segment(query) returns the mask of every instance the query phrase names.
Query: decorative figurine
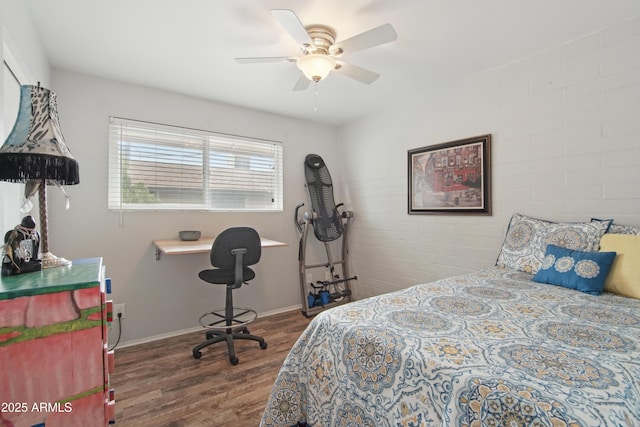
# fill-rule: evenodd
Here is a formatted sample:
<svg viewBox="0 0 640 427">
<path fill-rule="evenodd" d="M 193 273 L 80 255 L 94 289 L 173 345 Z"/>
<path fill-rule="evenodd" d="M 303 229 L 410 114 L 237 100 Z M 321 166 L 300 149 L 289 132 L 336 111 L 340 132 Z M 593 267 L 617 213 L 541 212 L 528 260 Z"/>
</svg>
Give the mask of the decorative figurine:
<svg viewBox="0 0 640 427">
<path fill-rule="evenodd" d="M 2 276 L 9 276 L 41 270 L 42 268 L 41 262 L 38 258 L 40 240 L 40 236 L 37 230 L 34 218 L 30 215 L 23 218 L 20 224 L 5 234 L 1 272 Z"/>
</svg>

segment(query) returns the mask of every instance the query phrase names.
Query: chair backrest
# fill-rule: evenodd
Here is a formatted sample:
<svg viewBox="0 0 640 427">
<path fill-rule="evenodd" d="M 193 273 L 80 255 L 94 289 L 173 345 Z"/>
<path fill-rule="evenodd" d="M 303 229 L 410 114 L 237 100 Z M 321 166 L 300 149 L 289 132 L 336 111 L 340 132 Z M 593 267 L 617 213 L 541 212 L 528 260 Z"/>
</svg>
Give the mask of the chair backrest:
<svg viewBox="0 0 640 427">
<path fill-rule="evenodd" d="M 243 266 L 247 266 L 255 264 L 260 260 L 261 254 L 261 244 L 260 237 L 255 229 L 248 227 L 232 227 L 223 231 L 218 235 L 213 243 L 210 255 L 210 259 L 211 263 L 214 267 L 228 269 L 233 269 L 235 265 L 235 256 L 230 252 L 234 249 L 241 248 L 246 248 L 248 252 L 242 256 Z"/>
</svg>

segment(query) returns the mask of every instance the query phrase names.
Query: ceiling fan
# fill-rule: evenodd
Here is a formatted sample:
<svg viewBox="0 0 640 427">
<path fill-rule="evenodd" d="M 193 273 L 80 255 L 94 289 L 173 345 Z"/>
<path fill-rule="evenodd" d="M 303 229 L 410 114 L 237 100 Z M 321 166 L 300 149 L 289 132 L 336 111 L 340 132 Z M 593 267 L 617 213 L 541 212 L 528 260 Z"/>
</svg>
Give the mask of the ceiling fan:
<svg viewBox="0 0 640 427">
<path fill-rule="evenodd" d="M 234 58 L 237 63 L 291 62 L 296 64 L 303 74 L 298 80 L 293 89 L 294 91 L 307 89 L 311 81 L 318 82 L 323 79 L 332 71 L 336 72 L 366 84 L 371 84 L 379 77 L 378 73 L 345 62 L 340 59 L 343 55 L 381 45 L 396 40 L 397 35 L 392 25 L 388 23 L 364 32 L 342 41 L 336 42 L 336 31 L 329 26 L 317 24 L 309 25 L 305 27 L 297 16 L 292 10 L 284 9 L 273 9 L 271 13 L 299 46 L 304 55 L 297 57 L 256 57 Z"/>
</svg>

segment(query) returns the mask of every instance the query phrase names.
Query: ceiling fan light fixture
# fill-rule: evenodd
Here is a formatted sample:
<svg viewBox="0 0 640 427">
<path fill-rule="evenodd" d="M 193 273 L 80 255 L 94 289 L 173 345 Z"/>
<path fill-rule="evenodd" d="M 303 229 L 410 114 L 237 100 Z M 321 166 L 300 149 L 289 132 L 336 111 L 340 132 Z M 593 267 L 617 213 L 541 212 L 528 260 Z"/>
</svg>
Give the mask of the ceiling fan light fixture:
<svg viewBox="0 0 640 427">
<path fill-rule="evenodd" d="M 336 64 L 335 60 L 330 56 L 323 54 L 308 54 L 297 59 L 297 67 L 302 71 L 306 78 L 312 81 L 317 82 L 327 77 L 330 72 L 335 68 Z"/>
</svg>

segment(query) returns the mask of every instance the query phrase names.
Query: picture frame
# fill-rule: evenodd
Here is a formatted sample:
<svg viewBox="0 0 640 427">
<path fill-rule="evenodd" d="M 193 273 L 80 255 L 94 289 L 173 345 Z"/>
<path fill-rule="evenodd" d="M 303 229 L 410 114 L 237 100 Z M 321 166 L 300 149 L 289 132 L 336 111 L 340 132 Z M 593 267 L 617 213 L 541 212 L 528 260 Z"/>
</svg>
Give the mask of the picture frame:
<svg viewBox="0 0 640 427">
<path fill-rule="evenodd" d="M 491 215 L 491 135 L 487 134 L 408 150 L 408 214 L 432 214 L 449 215 L 454 214 Z"/>
</svg>

